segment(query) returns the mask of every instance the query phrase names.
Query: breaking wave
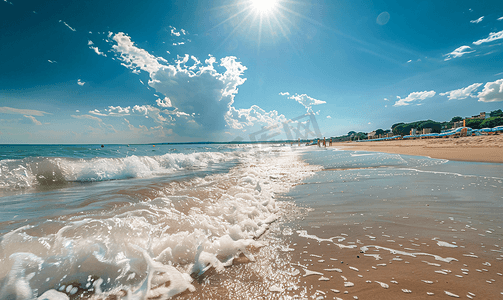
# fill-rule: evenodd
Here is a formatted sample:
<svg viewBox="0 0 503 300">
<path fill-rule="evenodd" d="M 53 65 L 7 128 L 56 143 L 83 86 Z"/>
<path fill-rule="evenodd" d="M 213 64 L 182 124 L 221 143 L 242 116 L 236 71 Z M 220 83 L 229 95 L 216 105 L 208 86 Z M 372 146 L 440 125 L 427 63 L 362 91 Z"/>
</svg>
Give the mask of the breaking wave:
<svg viewBox="0 0 503 300">
<path fill-rule="evenodd" d="M 62 184 L 66 182 L 88 182 L 134 178 L 143 178 L 172 173 L 177 171 L 199 169 L 238 158 L 238 152 L 199 152 L 195 153 L 169 153 L 157 156 L 138 156 L 134 155 L 120 158 L 98 158 L 84 159 L 41 157 L 0 160 L 0 189 L 18 189 L 27 188 L 37 185 L 47 185 Z"/>
</svg>

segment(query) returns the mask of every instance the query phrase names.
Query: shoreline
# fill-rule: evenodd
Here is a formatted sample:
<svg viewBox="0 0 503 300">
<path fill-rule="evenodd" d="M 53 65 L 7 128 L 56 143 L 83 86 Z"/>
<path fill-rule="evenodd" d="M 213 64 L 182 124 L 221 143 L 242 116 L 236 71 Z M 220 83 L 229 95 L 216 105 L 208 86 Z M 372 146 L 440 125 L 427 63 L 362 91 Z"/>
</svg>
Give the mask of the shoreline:
<svg viewBox="0 0 503 300">
<path fill-rule="evenodd" d="M 427 139 L 405 140 L 398 140 L 370 142 L 347 142 L 333 143 L 332 147 L 338 148 L 342 150 L 352 150 L 391 153 L 418 156 L 425 156 L 438 159 L 444 159 L 458 161 L 462 161 L 492 163 L 503 163 L 503 135 L 489 135 L 487 136 L 480 136 L 442 139 Z"/>
</svg>

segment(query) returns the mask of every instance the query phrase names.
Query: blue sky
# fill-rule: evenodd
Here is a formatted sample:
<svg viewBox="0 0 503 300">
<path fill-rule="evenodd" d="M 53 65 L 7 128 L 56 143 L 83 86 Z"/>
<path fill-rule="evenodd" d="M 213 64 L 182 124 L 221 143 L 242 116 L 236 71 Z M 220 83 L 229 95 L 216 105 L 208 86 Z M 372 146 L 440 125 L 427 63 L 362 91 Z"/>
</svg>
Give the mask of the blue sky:
<svg viewBox="0 0 503 300">
<path fill-rule="evenodd" d="M 289 0 L 145 1 L 37 1 L 1 0 L 0 5 L 0 143 L 142 143 L 249 140 L 260 131 L 275 139 L 286 138 L 284 124 L 297 129 L 312 125 L 304 114 L 313 113 L 322 136 L 338 136 L 351 130 L 368 132 L 378 128 L 387 129 L 394 123 L 430 119 L 447 122 L 454 116 L 464 117 L 503 108 L 503 3 L 499 1 L 320 1 Z"/>
</svg>

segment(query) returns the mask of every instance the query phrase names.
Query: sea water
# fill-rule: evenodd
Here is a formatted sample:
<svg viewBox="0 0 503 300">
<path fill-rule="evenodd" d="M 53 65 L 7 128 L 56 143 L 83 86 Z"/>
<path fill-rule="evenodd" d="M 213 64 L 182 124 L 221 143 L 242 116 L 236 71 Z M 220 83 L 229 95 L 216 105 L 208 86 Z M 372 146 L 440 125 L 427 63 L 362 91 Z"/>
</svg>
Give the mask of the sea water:
<svg viewBox="0 0 503 300">
<path fill-rule="evenodd" d="M 0 154 L 0 299 L 63 299 L 79 297 L 104 298 L 108 296 L 121 296 L 129 299 L 168 298 L 184 292 L 195 292 L 195 280 L 209 271 L 221 273 L 237 259 L 255 261 L 253 250 L 262 248 L 265 244 L 259 239 L 283 213 L 284 205 L 275 201 L 275 196 L 286 191 L 296 183 L 311 175 L 316 168 L 303 163 L 291 147 L 214 145 L 121 145 L 9 146 L 3 145 Z"/>
<path fill-rule="evenodd" d="M 406 296 L 420 299 L 431 296 L 495 299 L 502 296 L 503 244 L 502 240 L 503 186 L 503 166 L 499 164 L 468 163 L 401 155 L 309 147 L 221 145 L 105 145 L 73 146 L 2 146 L 0 156 L 0 299 L 59 299 L 119 297 L 125 299 L 304 299 L 401 299 Z"/>
</svg>

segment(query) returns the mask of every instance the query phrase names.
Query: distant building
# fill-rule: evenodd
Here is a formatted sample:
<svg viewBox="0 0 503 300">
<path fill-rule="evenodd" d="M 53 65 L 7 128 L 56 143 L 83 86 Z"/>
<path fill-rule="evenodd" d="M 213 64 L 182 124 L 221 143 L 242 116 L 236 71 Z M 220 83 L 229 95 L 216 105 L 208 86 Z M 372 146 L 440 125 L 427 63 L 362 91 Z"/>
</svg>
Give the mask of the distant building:
<svg viewBox="0 0 503 300">
<path fill-rule="evenodd" d="M 376 138 L 376 131 L 373 131 L 369 133 L 368 132 L 367 137 L 368 139 L 372 139 Z"/>
<path fill-rule="evenodd" d="M 410 135 L 417 135 L 417 129 L 415 128 L 411 128 L 410 133 Z"/>
<path fill-rule="evenodd" d="M 432 133 L 432 128 L 423 128 L 422 133 L 423 134 L 428 134 Z"/>
<path fill-rule="evenodd" d="M 463 127 L 463 121 L 457 121 L 459 122 L 454 122 L 453 124 L 453 128 L 456 128 Z"/>
<path fill-rule="evenodd" d="M 481 112 L 479 115 L 473 116 L 469 118 L 465 118 L 468 119 L 483 119 L 483 121 L 486 117 L 486 113 L 485 112 Z"/>
</svg>

